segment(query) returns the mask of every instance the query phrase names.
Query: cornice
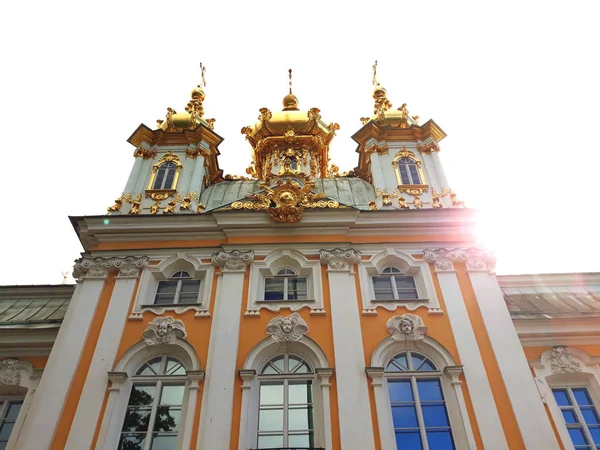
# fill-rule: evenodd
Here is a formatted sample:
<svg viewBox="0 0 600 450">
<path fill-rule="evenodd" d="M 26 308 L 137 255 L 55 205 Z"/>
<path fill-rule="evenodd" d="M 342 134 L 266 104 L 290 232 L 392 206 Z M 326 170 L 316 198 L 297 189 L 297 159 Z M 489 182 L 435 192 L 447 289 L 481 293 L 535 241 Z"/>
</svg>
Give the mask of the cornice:
<svg viewBox="0 0 600 450">
<path fill-rule="evenodd" d="M 561 286 L 573 286 L 600 285 L 600 272 L 594 273 L 560 273 L 538 274 L 504 275 L 497 276 L 499 285 L 504 288 L 515 287 L 534 287 L 538 286 L 542 287 Z"/>
<path fill-rule="evenodd" d="M 153 130 L 144 124 L 140 124 L 138 127 L 126 141 L 137 148 L 144 142 L 150 146 L 161 145 L 196 145 L 203 140 L 215 147 L 216 155 L 220 154 L 216 148 L 223 140 L 223 138 L 203 124 L 198 125 L 194 130 L 186 130 L 179 132 L 166 132 L 161 129 Z"/>
<path fill-rule="evenodd" d="M 395 241 L 397 237 L 413 242 L 427 242 L 439 240 L 446 242 L 459 242 L 473 247 L 474 239 L 475 212 L 469 209 L 451 209 L 390 211 L 361 211 L 353 209 L 343 210 L 307 211 L 303 220 L 294 224 L 274 224 L 266 215 L 243 211 L 228 211 L 195 215 L 124 216 L 111 216 L 109 225 L 103 223 L 107 216 L 87 216 L 70 218 L 80 240 L 86 251 L 95 251 L 101 243 L 172 241 L 206 241 L 208 246 L 219 246 L 223 244 L 241 245 L 245 236 L 279 237 L 283 240 L 299 238 L 309 235 L 322 242 L 332 242 L 349 243 L 353 241 L 362 242 L 369 236 L 380 237 L 382 241 Z M 137 247 L 135 253 L 142 253 L 143 248 Z"/>
<path fill-rule="evenodd" d="M 26 285 L 18 286 L 20 285 L 8 286 L 0 286 L 0 295 L 3 299 L 15 296 L 20 298 L 25 297 L 47 298 L 54 297 L 71 297 L 75 288 L 75 284 L 67 284 L 63 285 L 60 285 Z"/>
<path fill-rule="evenodd" d="M 407 128 L 400 128 L 389 125 L 381 125 L 376 122 L 371 120 L 352 136 L 352 139 L 359 144 L 359 149 L 355 150 L 359 152 L 360 146 L 364 146 L 369 138 L 374 138 L 379 141 L 389 140 L 398 141 L 422 141 L 432 137 L 437 143 L 447 136 L 445 132 L 432 120 L 430 120 L 424 124 L 419 126 L 413 125 Z"/>
</svg>

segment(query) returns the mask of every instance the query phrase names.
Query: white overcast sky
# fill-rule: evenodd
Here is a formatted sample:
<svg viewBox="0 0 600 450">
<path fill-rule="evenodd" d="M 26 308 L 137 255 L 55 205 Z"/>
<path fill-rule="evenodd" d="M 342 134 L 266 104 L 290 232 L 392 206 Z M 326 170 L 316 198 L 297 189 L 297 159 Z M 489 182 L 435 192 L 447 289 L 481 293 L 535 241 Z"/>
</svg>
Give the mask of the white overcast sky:
<svg viewBox="0 0 600 450">
<path fill-rule="evenodd" d="M 411 115 L 419 115 L 422 123 L 432 118 L 449 136 L 441 142 L 441 157 L 449 182 L 460 198 L 480 213 L 479 240 L 497 252 L 499 273 L 599 271 L 598 214 L 600 67 L 599 3 L 595 1 L 414 2 L 251 2 L 15 1 L 3 3 L 0 15 L 1 65 L 0 76 L 1 178 L 0 284 L 60 283 L 82 250 L 67 216 L 103 214 L 123 189 L 134 159 L 127 139 L 142 121 L 152 128 L 169 106 L 182 111 L 199 76 L 198 62 L 207 66 L 206 117 L 216 117 L 215 129 L 222 137 L 220 165 L 226 173 L 243 174 L 250 160 L 250 148 L 239 129 L 256 121 L 260 106 L 278 110 L 287 88 L 287 68 L 294 69 L 294 89 L 302 109 L 318 106 L 325 121 L 335 121 L 342 126 L 332 145 L 332 160 L 346 171 L 357 163 L 356 144 L 349 138 L 361 125 L 359 118 L 372 114 L 371 65 L 378 59 L 378 76 L 395 108 L 406 102 Z"/>
</svg>

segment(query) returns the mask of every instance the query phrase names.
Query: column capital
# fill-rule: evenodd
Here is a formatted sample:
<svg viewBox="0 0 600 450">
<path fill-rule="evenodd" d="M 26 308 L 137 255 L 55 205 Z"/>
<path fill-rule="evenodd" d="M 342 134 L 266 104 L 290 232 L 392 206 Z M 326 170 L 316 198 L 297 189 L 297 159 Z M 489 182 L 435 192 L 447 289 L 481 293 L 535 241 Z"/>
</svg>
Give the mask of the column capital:
<svg viewBox="0 0 600 450">
<path fill-rule="evenodd" d="M 252 263 L 254 256 L 254 252 L 251 250 L 244 251 L 240 250 L 233 250 L 231 251 L 219 251 L 212 254 L 212 264 L 215 266 L 220 267 L 223 272 L 245 272 L 247 266 Z"/>
<path fill-rule="evenodd" d="M 320 249 L 320 258 L 321 264 L 327 265 L 329 271 L 349 271 L 352 265 L 360 262 L 360 251 L 350 248 L 336 248 L 332 249 Z"/>
<path fill-rule="evenodd" d="M 463 366 L 446 366 L 444 369 L 444 373 L 450 376 L 452 381 L 452 384 L 461 384 L 461 382 L 459 379 L 460 375 L 463 373 Z"/>
<path fill-rule="evenodd" d="M 372 385 L 378 387 L 382 386 L 383 383 L 384 369 L 383 367 L 367 367 L 366 366 L 365 371 L 367 375 L 371 380 Z"/>
<path fill-rule="evenodd" d="M 450 272 L 454 271 L 454 262 L 465 262 L 468 271 L 490 271 L 494 269 L 496 260 L 492 252 L 488 250 L 476 248 L 460 249 L 446 249 L 440 248 L 438 249 L 428 249 L 424 250 L 424 254 L 426 261 L 434 263 L 435 272 Z"/>
<path fill-rule="evenodd" d="M 148 264 L 149 258 L 145 256 L 136 257 L 132 256 L 122 257 L 87 257 L 85 256 L 75 261 L 73 272 L 73 277 L 78 278 L 82 277 L 86 279 L 105 279 L 110 271 L 118 271 L 118 276 L 124 278 L 136 278 L 141 270 Z"/>
<path fill-rule="evenodd" d="M 334 369 L 332 368 L 326 367 L 328 368 L 316 368 L 315 372 L 319 378 L 322 386 L 328 387 L 330 386 L 329 381 L 330 377 L 333 375 Z"/>
<path fill-rule="evenodd" d="M 496 260 L 495 256 L 491 251 L 484 249 L 472 248 L 466 249 L 467 255 L 466 265 L 468 271 L 482 271 L 489 272 L 495 269 Z"/>
</svg>

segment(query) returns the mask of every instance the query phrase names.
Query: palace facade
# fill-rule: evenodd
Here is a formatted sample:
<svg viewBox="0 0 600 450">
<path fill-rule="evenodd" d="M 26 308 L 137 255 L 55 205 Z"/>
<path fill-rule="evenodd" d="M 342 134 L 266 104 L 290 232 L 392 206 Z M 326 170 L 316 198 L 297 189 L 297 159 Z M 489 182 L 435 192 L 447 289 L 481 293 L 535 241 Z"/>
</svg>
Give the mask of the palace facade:
<svg viewBox="0 0 600 450">
<path fill-rule="evenodd" d="M 260 108 L 258 122 L 242 129 L 252 150 L 246 177 L 224 176 L 219 164 L 221 138 L 204 112 L 205 86 L 195 87 L 183 114 L 171 109 L 155 128 L 140 125 L 127 141 L 133 145 L 133 168 L 122 193 L 104 215 L 70 217 L 85 252 L 74 264 L 75 286 L 0 286 L 0 450 L 92 449 L 117 450 L 335 449 L 339 450 L 600 449 L 600 274 L 494 276 L 494 254 L 475 245 L 474 215 L 451 189 L 438 156 L 445 133 L 432 119 L 421 125 L 404 104 L 394 109 L 384 87 L 375 82 L 373 115 L 365 118 L 353 138 L 357 144 L 356 169 L 344 174 L 329 159 L 329 146 L 339 125 L 325 120 L 318 108 L 302 109 L 290 88 L 281 111 Z"/>
</svg>

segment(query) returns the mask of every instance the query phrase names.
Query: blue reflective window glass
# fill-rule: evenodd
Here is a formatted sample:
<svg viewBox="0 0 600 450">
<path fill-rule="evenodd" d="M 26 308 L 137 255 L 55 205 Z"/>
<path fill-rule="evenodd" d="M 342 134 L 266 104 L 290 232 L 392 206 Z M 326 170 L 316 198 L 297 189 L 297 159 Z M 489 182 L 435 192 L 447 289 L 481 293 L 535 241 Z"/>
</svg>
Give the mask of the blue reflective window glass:
<svg viewBox="0 0 600 450">
<path fill-rule="evenodd" d="M 404 405 L 400 406 L 392 406 L 392 414 L 393 418 L 394 428 L 415 428 L 419 426 L 418 423 L 415 406 L 413 405 Z"/>
<path fill-rule="evenodd" d="M 595 409 L 595 407 L 582 407 L 581 410 L 582 415 L 586 424 L 600 424 L 599 420 L 598 415 Z"/>
<path fill-rule="evenodd" d="M 427 439 L 430 450 L 453 450 L 455 449 L 454 445 L 450 431 L 427 431 Z"/>
<path fill-rule="evenodd" d="M 421 401 L 428 401 L 443 400 L 440 382 L 440 379 L 428 380 L 418 379 L 417 384 L 419 395 Z"/>
<path fill-rule="evenodd" d="M 594 444 L 599 445 L 600 445 L 600 428 L 598 427 L 589 427 L 589 430 L 594 442 Z"/>
<path fill-rule="evenodd" d="M 573 424 L 578 423 L 577 417 L 573 410 L 569 409 L 564 409 L 566 410 L 562 410 L 563 418 L 564 416 L 565 423 L 569 424 Z"/>
<path fill-rule="evenodd" d="M 388 385 L 390 397 L 391 402 L 413 402 L 413 397 L 410 380 L 389 380 Z"/>
<path fill-rule="evenodd" d="M 569 428 L 568 430 L 572 441 L 574 445 L 586 445 L 588 444 L 584 434 L 581 428 Z"/>
<path fill-rule="evenodd" d="M 566 389 L 553 389 L 553 391 L 556 401 L 559 406 L 566 406 L 571 405 Z"/>
<path fill-rule="evenodd" d="M 578 405 L 581 406 L 591 405 L 593 404 L 590 397 L 588 392 L 587 389 L 583 388 L 575 388 L 577 389 L 572 389 L 573 394 Z"/>
<path fill-rule="evenodd" d="M 432 405 L 423 404 L 422 409 L 425 427 L 444 427 L 449 426 L 448 420 L 444 404 Z"/>
<path fill-rule="evenodd" d="M 409 370 L 408 362 L 406 353 L 398 355 L 392 359 L 386 368 L 386 371 L 405 371 Z"/>
<path fill-rule="evenodd" d="M 408 450 L 422 450 L 422 447 L 420 434 L 417 430 L 413 432 L 396 432 L 396 441 L 397 449 Z"/>
<path fill-rule="evenodd" d="M 409 165 L 411 177 L 412 179 L 412 184 L 421 184 L 421 182 L 418 171 L 417 166 L 414 164 L 410 164 L 412 165 Z"/>
</svg>

